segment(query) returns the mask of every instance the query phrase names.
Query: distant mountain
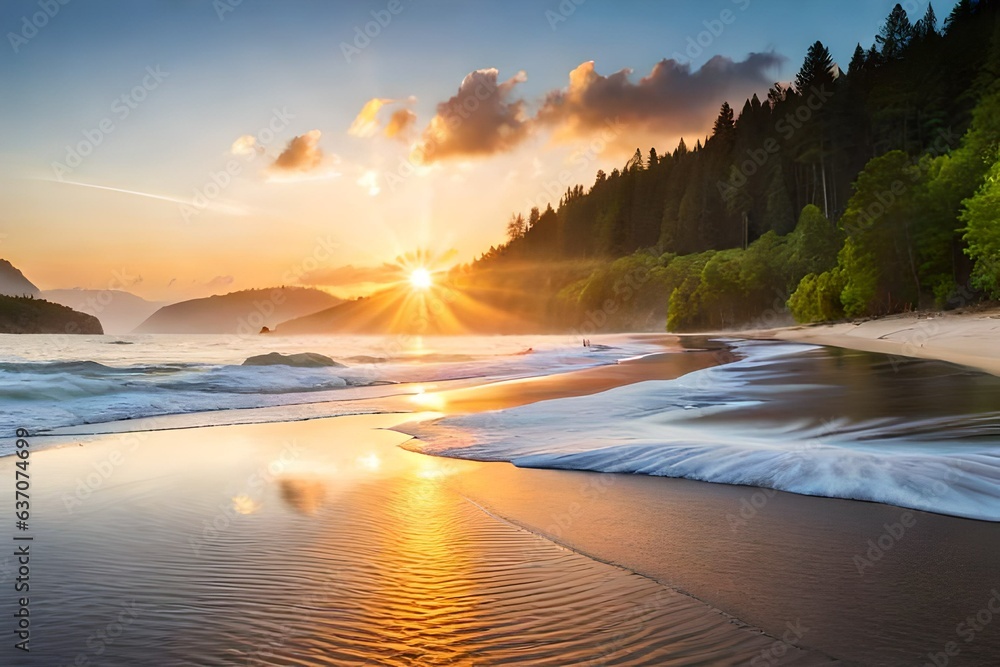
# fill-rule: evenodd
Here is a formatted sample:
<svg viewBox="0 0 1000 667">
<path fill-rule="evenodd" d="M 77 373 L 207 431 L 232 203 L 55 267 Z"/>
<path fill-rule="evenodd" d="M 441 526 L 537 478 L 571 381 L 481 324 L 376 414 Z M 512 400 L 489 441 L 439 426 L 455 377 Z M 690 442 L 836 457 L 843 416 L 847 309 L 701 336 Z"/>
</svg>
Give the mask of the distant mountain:
<svg viewBox="0 0 1000 667">
<path fill-rule="evenodd" d="M 78 311 L 96 316 L 101 322 L 106 333 L 113 334 L 129 333 L 160 308 L 168 304 L 161 302 L 152 302 L 130 293 L 117 290 L 99 290 L 75 288 L 71 289 L 44 290 L 41 294 L 42 298 L 74 309 Z"/>
<path fill-rule="evenodd" d="M 256 334 L 265 326 L 273 329 L 277 323 L 323 310 L 339 304 L 341 300 L 320 290 L 296 287 L 278 287 L 265 289 L 247 290 L 180 302 L 159 309 L 133 330 L 137 333 Z"/>
<path fill-rule="evenodd" d="M 23 274 L 23 273 L 6 260 L 0 259 L 0 295 L 15 296 L 38 296 L 40 292 L 39 288 L 29 281 Z"/>
<path fill-rule="evenodd" d="M 93 316 L 75 311 L 65 306 L 30 297 L 20 297 L 0 296 L 0 333 L 21 334 L 102 334 L 103 330 L 100 321 Z"/>
<path fill-rule="evenodd" d="M 341 303 L 328 309 L 281 323 L 275 330 L 275 334 L 325 334 L 330 333 L 381 334 L 398 333 L 436 335 L 467 334 L 509 334 L 547 331 L 546 327 L 537 320 L 526 319 L 518 314 L 486 305 L 477 290 L 464 290 L 461 297 L 455 297 L 456 290 L 443 285 L 426 292 L 415 292 L 407 286 L 386 289 L 367 297 Z"/>
</svg>

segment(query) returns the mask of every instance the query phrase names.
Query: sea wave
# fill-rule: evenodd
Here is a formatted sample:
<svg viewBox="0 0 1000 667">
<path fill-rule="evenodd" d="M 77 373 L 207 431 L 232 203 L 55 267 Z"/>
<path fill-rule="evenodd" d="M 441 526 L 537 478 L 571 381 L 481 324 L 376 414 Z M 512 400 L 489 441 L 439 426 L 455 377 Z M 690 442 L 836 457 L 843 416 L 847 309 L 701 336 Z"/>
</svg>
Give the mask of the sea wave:
<svg viewBox="0 0 1000 667">
<path fill-rule="evenodd" d="M 5 347 L 0 357 L 0 434 L 22 426 L 35 433 L 70 426 L 165 415 L 314 403 L 368 396 L 353 391 L 382 385 L 447 382 L 458 379 L 494 380 L 555 373 L 614 362 L 622 358 L 660 349 L 656 344 L 627 339 L 607 350 L 593 350 L 570 344 L 565 337 L 526 337 L 522 339 L 473 338 L 416 340 L 398 350 L 383 338 L 322 337 L 268 341 L 268 348 L 262 350 L 258 341 L 234 341 L 229 337 L 137 336 L 113 351 L 106 341 L 25 336 L 4 338 Z M 309 367 L 278 365 L 251 366 L 241 364 L 248 357 L 277 351 L 294 354 L 317 351 L 346 365 Z M 402 386 L 396 393 L 413 392 Z M 6 450 L 0 441 L 0 456 Z"/>
<path fill-rule="evenodd" d="M 653 475 L 768 488 L 808 495 L 869 501 L 977 519 L 1000 521 L 1000 379 L 938 362 L 906 361 L 886 365 L 884 356 L 800 346 L 743 343 L 736 346 L 744 359 L 729 365 L 695 372 L 676 380 L 644 382 L 589 396 L 554 400 L 493 412 L 458 416 L 396 427 L 418 438 L 406 448 L 439 456 L 510 462 L 517 466 Z"/>
</svg>

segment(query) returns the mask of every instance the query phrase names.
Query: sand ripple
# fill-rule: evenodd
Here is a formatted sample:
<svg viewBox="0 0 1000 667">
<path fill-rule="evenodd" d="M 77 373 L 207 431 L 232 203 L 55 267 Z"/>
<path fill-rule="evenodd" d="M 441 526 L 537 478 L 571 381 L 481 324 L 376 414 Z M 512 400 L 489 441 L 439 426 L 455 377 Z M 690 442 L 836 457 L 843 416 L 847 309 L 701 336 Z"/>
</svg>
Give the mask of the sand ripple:
<svg viewBox="0 0 1000 667">
<path fill-rule="evenodd" d="M 381 431 L 374 450 L 369 429 L 337 434 L 343 438 L 331 443 L 332 421 L 295 424 L 300 450 L 296 459 L 259 493 L 232 494 L 248 470 L 278 452 L 275 436 L 293 425 L 277 424 L 150 434 L 142 464 L 124 468 L 69 515 L 56 492 L 40 497 L 37 569 L 35 664 L 142 665 L 504 665 L 661 665 L 740 664 L 775 651 L 774 664 L 828 664 L 828 660 L 743 627 L 703 603 L 628 571 L 590 559 L 490 515 L 454 490 L 448 479 L 470 463 L 444 462 L 391 447 L 401 436 Z M 54 479 L 102 453 L 101 443 L 50 452 L 40 466 Z M 223 463 L 187 466 L 208 436 Z M 336 420 L 364 425 L 379 417 Z M 244 454 L 239 459 L 227 456 L 227 446 Z M 0 602 L 0 613 L 6 615 L 9 595 Z"/>
</svg>

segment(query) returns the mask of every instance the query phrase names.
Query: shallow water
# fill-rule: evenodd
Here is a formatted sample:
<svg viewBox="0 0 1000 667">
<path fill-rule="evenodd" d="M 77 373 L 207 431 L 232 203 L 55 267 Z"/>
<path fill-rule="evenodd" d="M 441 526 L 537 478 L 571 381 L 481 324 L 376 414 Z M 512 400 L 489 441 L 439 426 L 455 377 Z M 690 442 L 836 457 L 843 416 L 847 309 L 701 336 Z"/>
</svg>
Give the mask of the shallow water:
<svg viewBox="0 0 1000 667">
<path fill-rule="evenodd" d="M 35 493 L 30 591 L 32 628 L 30 657 L 2 648 L 4 665 L 158 665 L 389 665 L 643 665 L 738 664 L 780 646 L 781 664 L 830 665 L 829 659 L 740 626 L 708 605 L 636 574 L 588 558 L 490 516 L 449 487 L 450 478 L 477 464 L 424 457 L 394 447 L 404 437 L 383 429 L 402 417 L 370 417 L 109 436 L 85 440 L 83 446 L 38 452 L 31 468 L 44 482 Z M 107 477 L 91 475 L 117 451 L 124 458 Z M 0 596 L 0 618 L 13 619 L 14 596 Z M 0 559 L 0 584 L 12 581 L 11 562 Z M 0 460 L 1 476 L 12 474 L 13 460 Z"/>
</svg>

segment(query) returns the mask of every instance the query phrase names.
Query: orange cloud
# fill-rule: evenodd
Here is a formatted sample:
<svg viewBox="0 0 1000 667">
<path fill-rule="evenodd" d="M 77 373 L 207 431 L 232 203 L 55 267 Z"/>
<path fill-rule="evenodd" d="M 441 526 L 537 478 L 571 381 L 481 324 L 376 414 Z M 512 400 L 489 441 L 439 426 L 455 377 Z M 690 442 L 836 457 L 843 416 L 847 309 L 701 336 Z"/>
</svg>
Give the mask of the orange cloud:
<svg viewBox="0 0 1000 667">
<path fill-rule="evenodd" d="M 385 136 L 391 138 L 398 138 L 402 139 L 406 137 L 415 124 L 417 118 L 415 113 L 409 109 L 398 109 L 392 114 L 384 131 Z"/>
<path fill-rule="evenodd" d="M 394 102 L 390 99 L 374 98 L 365 103 L 348 130 L 349 135 L 360 137 L 369 137 L 375 134 L 378 128 L 378 122 L 377 115 L 380 109 L 385 105 Z"/>
<path fill-rule="evenodd" d="M 273 164 L 273 169 L 288 171 L 309 172 L 319 167 L 323 161 L 323 153 L 318 144 L 322 134 L 320 130 L 312 130 L 304 134 L 293 138 L 285 149 L 278 157 Z"/>
<path fill-rule="evenodd" d="M 497 68 L 475 70 L 464 78 L 456 95 L 437 105 L 437 112 L 422 134 L 421 141 L 414 150 L 415 161 L 428 163 L 452 157 L 483 156 L 512 149 L 529 135 L 529 122 L 524 113 L 524 100 L 510 100 L 516 85 L 528 80 L 523 70 L 507 81 L 499 82 Z"/>
<path fill-rule="evenodd" d="M 593 61 L 584 62 L 569 74 L 569 87 L 548 93 L 536 117 L 539 122 L 553 128 L 557 137 L 570 138 L 585 135 L 607 126 L 608 122 L 617 121 L 629 127 L 650 130 L 663 134 L 678 134 L 704 131 L 725 99 L 739 100 L 774 82 L 767 73 L 785 60 L 782 56 L 772 53 L 751 53 L 745 60 L 738 62 L 722 56 L 715 56 L 696 71 L 672 59 L 664 59 L 655 65 L 649 75 L 634 83 L 630 78 L 632 70 L 624 69 L 608 76 L 597 74 Z"/>
<path fill-rule="evenodd" d="M 336 155 L 326 156 L 318 145 L 323 133 L 318 130 L 312 130 L 302 135 L 294 137 L 288 144 L 286 148 L 268 168 L 269 180 L 293 182 L 331 178 L 340 175 L 332 168 L 331 163 L 340 162 Z"/>
</svg>

